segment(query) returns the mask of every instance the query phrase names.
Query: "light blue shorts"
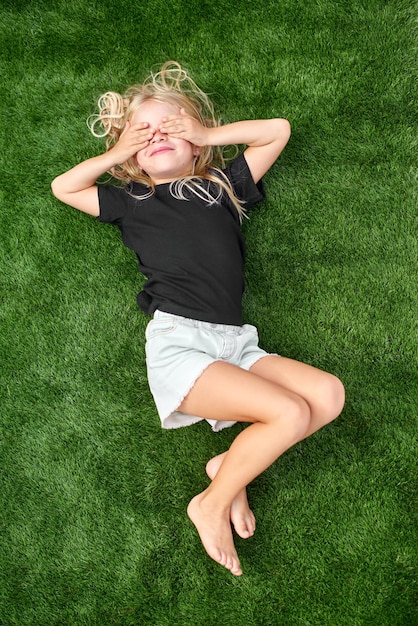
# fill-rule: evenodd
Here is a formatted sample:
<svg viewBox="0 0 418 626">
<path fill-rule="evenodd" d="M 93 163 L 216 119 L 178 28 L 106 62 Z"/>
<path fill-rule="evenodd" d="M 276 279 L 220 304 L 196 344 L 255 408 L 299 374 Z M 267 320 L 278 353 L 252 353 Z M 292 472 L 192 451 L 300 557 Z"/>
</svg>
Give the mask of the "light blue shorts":
<svg viewBox="0 0 418 626">
<path fill-rule="evenodd" d="M 163 427 L 169 429 L 190 425 L 202 420 L 199 416 L 186 414 L 177 410 L 206 368 L 216 361 L 224 361 L 248 370 L 261 358 L 269 354 L 258 347 L 258 331 L 253 325 L 236 326 L 203 322 L 167 313 L 156 311 L 146 330 L 146 358 L 149 383 Z M 207 420 L 215 432 L 233 425 L 236 421 Z"/>
</svg>

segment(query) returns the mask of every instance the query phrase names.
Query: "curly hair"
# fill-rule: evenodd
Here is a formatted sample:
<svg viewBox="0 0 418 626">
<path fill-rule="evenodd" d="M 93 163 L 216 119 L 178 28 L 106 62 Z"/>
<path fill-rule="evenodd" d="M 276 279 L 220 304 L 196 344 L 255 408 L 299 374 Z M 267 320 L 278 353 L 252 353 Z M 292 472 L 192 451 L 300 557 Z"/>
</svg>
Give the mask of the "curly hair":
<svg viewBox="0 0 418 626">
<path fill-rule="evenodd" d="M 99 113 L 88 118 L 87 123 L 93 135 L 99 138 L 106 137 L 106 149 L 110 150 L 117 142 L 127 123 L 141 104 L 149 100 L 172 104 L 179 108 L 183 108 L 189 116 L 197 120 L 205 127 L 210 128 L 219 126 L 220 122 L 215 116 L 214 108 L 210 99 L 197 85 L 184 69 L 176 61 L 167 61 L 156 74 L 152 73 L 142 84 L 129 87 L 124 95 L 114 92 L 107 92 L 100 96 L 98 103 Z M 238 212 L 240 219 L 245 215 L 241 202 L 234 193 L 229 181 L 222 171 L 225 166 L 224 147 L 214 146 L 203 146 L 195 160 L 192 174 L 171 183 L 171 192 L 176 198 L 187 199 L 184 193 L 186 189 L 209 203 L 216 202 L 225 191 Z M 125 163 L 114 166 L 109 172 L 114 178 L 127 183 L 138 182 L 147 186 L 151 191 L 141 198 L 148 197 L 154 193 L 154 183 L 146 173 L 138 167 L 135 157 L 131 157 Z M 210 186 L 211 191 L 202 185 L 202 178 L 215 184 Z M 212 193 L 214 187 L 217 191 L 215 197 Z"/>
</svg>

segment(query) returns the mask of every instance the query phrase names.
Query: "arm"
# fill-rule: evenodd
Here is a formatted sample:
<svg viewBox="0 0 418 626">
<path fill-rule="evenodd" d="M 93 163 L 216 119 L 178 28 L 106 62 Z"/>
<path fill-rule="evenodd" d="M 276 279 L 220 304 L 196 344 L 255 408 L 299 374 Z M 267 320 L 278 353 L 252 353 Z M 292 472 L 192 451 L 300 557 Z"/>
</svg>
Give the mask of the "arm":
<svg viewBox="0 0 418 626">
<path fill-rule="evenodd" d="M 279 118 L 260 120 L 241 121 L 213 128 L 206 128 L 200 125 L 198 121 L 187 116 L 182 109 L 180 117 L 173 116 L 166 119 L 160 128 L 161 132 L 165 132 L 173 136 L 185 139 L 198 146 L 211 145 L 217 145 L 244 144 L 248 146 L 244 153 L 245 157 L 254 180 L 256 184 L 274 163 L 286 145 L 290 137 L 290 125 L 287 120 Z"/>
<path fill-rule="evenodd" d="M 287 120 L 278 118 L 273 119 L 246 121 L 238 122 L 224 126 L 219 127 L 209 130 L 213 131 L 211 139 L 216 145 L 239 144 L 245 144 L 248 146 L 245 151 L 244 154 L 255 183 L 257 183 L 270 168 L 283 150 L 287 143 L 290 137 L 290 125 Z"/>
<path fill-rule="evenodd" d="M 54 179 L 51 185 L 53 194 L 61 201 L 81 211 L 97 217 L 100 212 L 96 181 L 103 174 L 115 166 L 126 161 L 140 150 L 147 146 L 152 135 L 146 122 L 131 126 L 128 122 L 118 141 L 112 149 L 105 153 L 82 162 L 73 168 Z"/>
</svg>

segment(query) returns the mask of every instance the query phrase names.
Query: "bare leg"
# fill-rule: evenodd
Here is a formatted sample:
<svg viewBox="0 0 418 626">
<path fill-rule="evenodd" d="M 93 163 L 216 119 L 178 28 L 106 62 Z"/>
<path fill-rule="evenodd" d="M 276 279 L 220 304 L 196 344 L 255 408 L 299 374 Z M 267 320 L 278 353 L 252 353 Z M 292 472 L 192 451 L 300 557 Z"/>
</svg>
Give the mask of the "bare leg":
<svg viewBox="0 0 418 626">
<path fill-rule="evenodd" d="M 308 404 L 311 410 L 311 419 L 309 427 L 303 438 L 304 439 L 308 437 L 336 418 L 342 411 L 345 399 L 345 392 L 341 381 L 333 375 L 303 363 L 288 358 L 269 355 L 256 362 L 250 371 L 263 378 L 279 385 L 301 396 Z"/>
<path fill-rule="evenodd" d="M 230 519 L 238 535 L 244 539 L 251 537 L 255 531 L 256 522 L 254 514 L 249 507 L 247 496 L 246 489 L 243 489 L 234 500 L 231 505 Z M 222 463 L 226 453 L 223 453 L 211 459 L 206 466 L 206 471 L 211 481 L 215 477 Z"/>
<path fill-rule="evenodd" d="M 268 467 L 287 449 L 337 416 L 343 406 L 343 392 L 341 382 L 333 377 L 308 366 L 276 357 L 267 357 L 258 363 L 266 362 L 259 372 L 247 372 L 226 363 L 218 362 L 209 367 L 182 404 L 180 410 L 214 420 L 220 413 L 227 419 L 253 423 L 239 434 L 224 457 L 222 464 L 209 487 L 190 501 L 188 514 L 198 531 L 204 546 L 209 555 L 236 575 L 242 574 L 238 557 L 234 547 L 230 522 L 232 504 L 248 483 Z M 281 385 L 281 377 L 286 381 L 288 367 L 298 380 L 298 385 L 305 393 L 306 398 Z M 274 368 L 274 376 L 267 378 L 260 373 L 270 369 Z M 322 407 L 326 409 L 322 418 L 320 414 Z M 269 358 L 271 367 L 266 367 Z"/>
<path fill-rule="evenodd" d="M 309 412 L 306 406 L 305 412 L 301 411 L 298 417 L 294 411 L 295 421 L 285 418 L 278 418 L 276 422 L 266 423 L 258 422 L 252 424 L 238 435 L 228 451 L 220 468 L 210 486 L 189 503 L 188 514 L 198 531 L 203 544 L 209 555 L 236 575 L 241 575 L 240 563 L 233 542 L 230 520 L 232 502 L 245 487 L 250 482 L 276 460 L 280 455 L 300 438 L 307 427 Z"/>
</svg>

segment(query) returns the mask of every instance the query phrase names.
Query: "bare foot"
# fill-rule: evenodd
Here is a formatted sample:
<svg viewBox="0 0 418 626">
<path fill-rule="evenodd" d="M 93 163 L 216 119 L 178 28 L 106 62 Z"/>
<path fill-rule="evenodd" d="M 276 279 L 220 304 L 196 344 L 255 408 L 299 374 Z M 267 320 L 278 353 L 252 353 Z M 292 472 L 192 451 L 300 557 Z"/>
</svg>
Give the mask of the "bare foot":
<svg viewBox="0 0 418 626">
<path fill-rule="evenodd" d="M 247 496 L 246 489 L 243 489 L 234 500 L 231 506 L 230 518 L 235 530 L 240 537 L 244 539 L 248 538 L 254 535 L 256 523 L 255 517 L 249 506 Z M 212 458 L 206 465 L 206 471 L 210 479 L 213 480 L 219 469 L 222 463 L 225 453 Z"/>
<path fill-rule="evenodd" d="M 204 547 L 209 556 L 237 576 L 242 575 L 239 559 L 234 546 L 231 527 L 228 514 L 223 515 L 212 508 L 204 497 L 205 492 L 202 492 L 190 501 L 187 511 L 189 517 L 197 529 Z"/>
</svg>

